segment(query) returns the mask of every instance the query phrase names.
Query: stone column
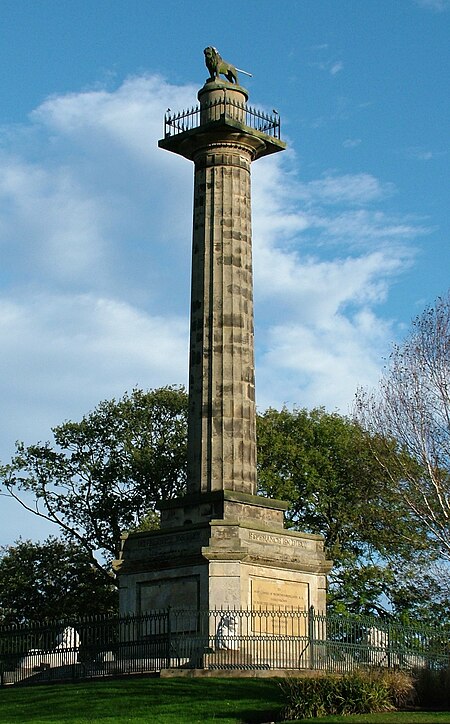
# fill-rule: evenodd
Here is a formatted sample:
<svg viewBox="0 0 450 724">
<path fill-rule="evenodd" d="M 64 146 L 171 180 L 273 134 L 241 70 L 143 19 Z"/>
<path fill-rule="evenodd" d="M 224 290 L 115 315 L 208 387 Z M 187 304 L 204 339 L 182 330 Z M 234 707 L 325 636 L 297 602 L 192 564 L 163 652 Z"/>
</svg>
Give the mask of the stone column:
<svg viewBox="0 0 450 724">
<path fill-rule="evenodd" d="M 279 138 L 279 119 L 246 107 L 247 93 L 242 87 L 218 80 L 208 81 L 199 92 L 200 107 L 165 116 L 165 137 L 159 141 L 159 146 L 195 162 L 193 230 L 189 405 L 188 494 L 174 500 L 160 501 L 161 527 L 158 531 L 124 534 L 115 569 L 120 577 L 120 613 L 135 613 L 168 607 L 196 609 L 307 608 L 312 605 L 321 613 L 325 607 L 326 574 L 332 564 L 325 559 L 322 537 L 284 530 L 282 517 L 288 503 L 256 496 L 256 466 L 250 172 L 251 161 L 286 148 Z"/>
<path fill-rule="evenodd" d="M 193 231 L 189 391 L 188 493 L 222 490 L 233 490 L 252 494 L 256 493 L 256 414 L 255 403 L 250 177 L 250 164 L 254 155 L 253 149 L 224 129 L 221 137 L 197 151 L 193 157 L 195 168 Z M 214 115 L 221 106 L 214 106 L 214 95 L 217 91 L 199 93 L 203 117 L 209 112 Z M 237 105 L 230 108 L 241 116 L 246 96 L 243 90 L 227 91 Z"/>
<path fill-rule="evenodd" d="M 199 108 L 166 117 L 165 138 L 158 142 L 160 146 L 193 161 L 195 170 L 194 191 L 190 344 L 187 495 L 181 503 L 186 508 L 184 518 L 186 524 L 198 517 L 193 508 L 200 505 L 200 518 L 204 519 L 206 500 L 217 503 L 208 515 L 218 517 L 225 515 L 225 508 L 217 502 L 229 500 L 231 495 L 255 497 L 256 491 L 256 423 L 254 363 L 250 169 L 252 161 L 285 148 L 279 137 L 277 119 L 247 107 L 248 92 L 241 86 L 218 80 L 206 82 L 198 94 Z M 181 519 L 173 513 L 162 516 L 162 526 L 180 523 Z M 245 513 L 233 508 L 233 516 Z"/>
</svg>

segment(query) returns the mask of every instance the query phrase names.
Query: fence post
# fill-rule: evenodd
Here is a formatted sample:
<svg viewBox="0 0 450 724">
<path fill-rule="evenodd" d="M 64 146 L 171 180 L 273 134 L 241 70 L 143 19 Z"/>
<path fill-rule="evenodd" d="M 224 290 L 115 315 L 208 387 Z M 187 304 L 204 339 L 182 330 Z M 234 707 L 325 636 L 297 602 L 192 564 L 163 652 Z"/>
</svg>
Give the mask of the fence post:
<svg viewBox="0 0 450 724">
<path fill-rule="evenodd" d="M 387 635 L 387 659 L 388 669 L 394 668 L 392 666 L 391 646 L 392 642 L 391 626 L 388 622 Z"/>
<path fill-rule="evenodd" d="M 167 640 L 166 663 L 166 668 L 170 668 L 171 658 L 171 619 L 170 612 L 171 606 L 170 608 L 170 604 L 167 609 Z"/>
<path fill-rule="evenodd" d="M 315 620 L 314 622 L 315 615 L 315 611 L 314 606 L 310 606 L 308 612 L 308 638 L 310 650 L 310 668 L 313 669 L 315 668 Z"/>
</svg>

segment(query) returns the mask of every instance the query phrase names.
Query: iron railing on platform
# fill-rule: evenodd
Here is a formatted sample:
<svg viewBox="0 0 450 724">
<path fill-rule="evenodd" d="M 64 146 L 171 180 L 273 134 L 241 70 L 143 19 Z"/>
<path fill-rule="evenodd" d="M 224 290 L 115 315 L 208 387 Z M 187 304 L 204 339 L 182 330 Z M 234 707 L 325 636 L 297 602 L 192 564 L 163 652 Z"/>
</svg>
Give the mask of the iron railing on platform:
<svg viewBox="0 0 450 724">
<path fill-rule="evenodd" d="M 167 668 L 201 668 L 213 670 L 232 669 L 300 670 L 309 669 L 344 673 L 358 668 L 371 666 L 404 669 L 426 668 L 441 669 L 450 665 L 450 630 L 445 627 L 423 627 L 403 626 L 395 620 L 318 614 L 312 608 L 308 611 L 298 610 L 283 611 L 227 610 L 205 611 L 167 609 L 134 616 L 99 616 L 82 619 L 9 626 L 0 626 L 0 681 L 2 685 L 18 683 L 47 682 L 52 680 L 81 679 L 137 673 L 157 672 Z"/>
<path fill-rule="evenodd" d="M 207 122 L 231 119 L 239 121 L 250 128 L 280 140 L 280 117 L 275 110 L 272 115 L 248 106 L 224 95 L 224 97 L 205 104 L 200 105 L 178 112 L 167 111 L 164 120 L 164 132 L 165 138 L 194 129 Z"/>
</svg>

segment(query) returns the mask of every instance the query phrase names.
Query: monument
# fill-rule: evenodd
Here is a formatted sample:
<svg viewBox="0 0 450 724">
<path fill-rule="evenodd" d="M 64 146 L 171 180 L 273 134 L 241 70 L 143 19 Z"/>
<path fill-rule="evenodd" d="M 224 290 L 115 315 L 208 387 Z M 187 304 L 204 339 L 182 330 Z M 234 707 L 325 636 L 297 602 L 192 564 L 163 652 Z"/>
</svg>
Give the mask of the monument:
<svg viewBox="0 0 450 724">
<path fill-rule="evenodd" d="M 198 93 L 198 107 L 165 116 L 165 137 L 158 142 L 160 148 L 180 155 L 194 163 L 194 187 L 190 337 L 187 495 L 161 504 L 161 529 L 153 532 L 125 534 L 115 568 L 120 580 L 120 613 L 141 613 L 166 607 L 196 609 L 308 609 L 325 610 L 326 574 L 332 564 L 325 559 L 322 537 L 288 530 L 282 526 L 287 503 L 257 496 L 256 467 L 256 414 L 255 399 L 250 167 L 253 161 L 283 150 L 279 114 L 269 115 L 247 106 L 248 92 L 238 83 L 238 70 L 222 59 L 216 49 L 210 46 L 203 51 L 210 76 Z"/>
</svg>

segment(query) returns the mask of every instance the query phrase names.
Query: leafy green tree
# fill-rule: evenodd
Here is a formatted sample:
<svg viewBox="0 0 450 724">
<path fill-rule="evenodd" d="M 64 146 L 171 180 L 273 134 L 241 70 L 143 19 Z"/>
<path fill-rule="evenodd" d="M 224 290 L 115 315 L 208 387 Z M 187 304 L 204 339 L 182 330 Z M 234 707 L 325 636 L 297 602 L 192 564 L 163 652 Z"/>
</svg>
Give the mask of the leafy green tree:
<svg viewBox="0 0 450 724">
<path fill-rule="evenodd" d="M 395 571 L 396 579 L 396 585 L 393 597 L 393 607 L 407 624 L 419 622 L 429 625 L 450 625 L 450 585 L 448 577 L 448 565 L 440 560 L 424 565 L 413 561 L 408 565 L 404 565 Z"/>
<path fill-rule="evenodd" d="M 118 604 L 118 593 L 111 579 L 107 585 L 103 576 L 90 562 L 89 557 L 80 545 L 50 537 L 42 543 L 19 540 L 12 545 L 0 548 L 0 624 L 18 624 L 45 619 L 57 619 L 116 612 Z"/>
<path fill-rule="evenodd" d="M 395 604 L 396 569 L 402 564 L 427 553 L 426 540 L 420 525 L 413 523 L 410 513 L 384 469 L 372 455 L 371 449 L 383 444 L 375 434 L 370 438 L 358 423 L 334 413 L 328 413 L 321 409 L 284 409 L 280 411 L 270 409 L 258 417 L 258 477 L 260 493 L 289 501 L 288 524 L 298 530 L 324 535 L 327 554 L 335 563 L 329 578 L 329 599 L 333 609 L 365 613 L 382 613 L 391 605 Z"/>
<path fill-rule="evenodd" d="M 400 464 L 410 457 L 400 455 L 395 442 L 367 432 L 357 422 L 321 410 L 269 410 L 258 416 L 258 475 L 260 494 L 289 500 L 288 524 L 296 529 L 324 535 L 327 555 L 336 562 L 330 576 L 330 602 L 334 609 L 361 612 L 382 612 L 388 603 L 396 610 L 418 610 L 419 602 L 413 579 L 401 575 L 416 559 L 419 571 L 422 559 L 430 559 L 426 537 L 419 521 L 415 520 L 393 481 L 393 474 L 380 462 L 388 454 Z M 53 429 L 55 442 L 28 446 L 20 443 L 11 464 L 1 468 L 5 491 L 28 509 L 57 524 L 67 539 L 85 551 L 90 563 L 104 578 L 106 587 L 111 583 L 110 561 L 116 554 L 121 532 L 129 530 L 146 530 L 158 527 L 157 502 L 183 494 L 185 488 L 187 447 L 187 394 L 183 388 L 169 387 L 147 392 L 136 390 L 120 399 L 102 402 L 79 422 L 67 422 Z M 372 454 L 374 449 L 379 450 L 378 458 Z"/>
<path fill-rule="evenodd" d="M 141 526 L 153 527 L 158 524 L 154 508 L 160 500 L 173 498 L 184 491 L 186 478 L 187 394 L 182 387 L 165 387 L 147 392 L 136 389 L 121 399 L 102 402 L 79 422 L 66 422 L 53 429 L 54 444 L 47 443 L 28 446 L 18 442 L 16 454 L 11 463 L 0 470 L 5 493 L 18 501 L 22 506 L 43 518 L 56 523 L 68 539 L 77 543 L 85 550 L 91 563 L 104 577 L 107 584 L 110 580 L 110 561 L 116 555 L 121 533 Z"/>
</svg>

